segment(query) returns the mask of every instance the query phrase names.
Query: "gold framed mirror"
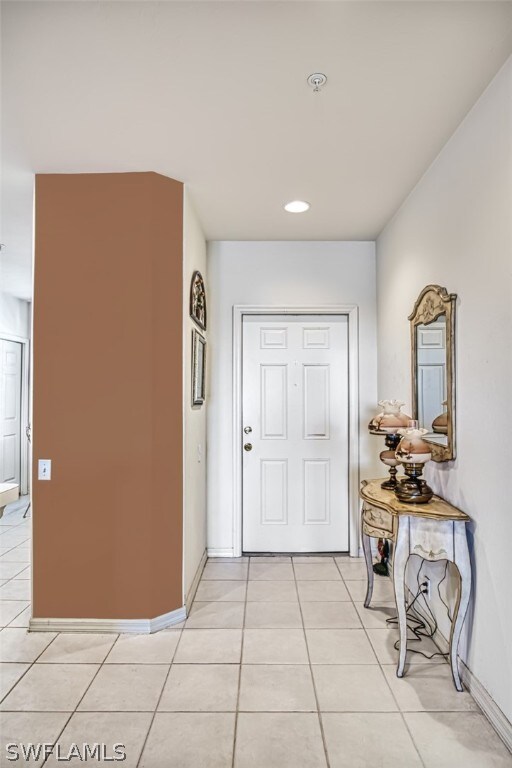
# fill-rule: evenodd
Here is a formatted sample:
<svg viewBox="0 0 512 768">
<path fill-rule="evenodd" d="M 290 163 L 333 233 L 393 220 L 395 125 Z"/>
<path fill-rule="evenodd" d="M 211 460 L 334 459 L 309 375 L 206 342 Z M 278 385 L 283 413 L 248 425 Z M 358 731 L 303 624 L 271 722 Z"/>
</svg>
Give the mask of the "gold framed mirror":
<svg viewBox="0 0 512 768">
<path fill-rule="evenodd" d="M 428 285 L 421 292 L 409 317 L 411 332 L 413 418 L 418 419 L 420 427 L 428 429 L 428 433 L 424 437 L 431 446 L 433 460 L 439 462 L 452 460 L 456 457 L 455 428 L 455 315 L 457 295 L 448 293 L 446 288 L 436 285 Z"/>
</svg>

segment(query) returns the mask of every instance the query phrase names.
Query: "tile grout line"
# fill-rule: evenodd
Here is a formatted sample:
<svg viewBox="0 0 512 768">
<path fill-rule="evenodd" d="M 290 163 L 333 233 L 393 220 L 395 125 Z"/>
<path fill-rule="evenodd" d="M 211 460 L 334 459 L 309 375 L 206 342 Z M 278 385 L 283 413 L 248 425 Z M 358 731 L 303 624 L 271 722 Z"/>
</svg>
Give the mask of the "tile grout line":
<svg viewBox="0 0 512 768">
<path fill-rule="evenodd" d="M 50 641 L 46 647 L 40 652 L 32 662 L 1 662 L 4 663 L 8 663 L 23 664 L 27 663 L 29 665 L 25 671 L 21 676 L 7 692 L 4 696 L 0 697 L 0 704 L 2 704 L 14 689 L 28 673 L 36 663 L 41 656 L 53 643 L 56 639 L 60 633 L 56 633 L 54 637 Z M 17 628 L 22 630 L 25 629 L 28 634 L 26 628 Z M 7 628 L 3 627 L 1 631 Z M 30 602 L 29 606 L 32 604 Z"/>
<path fill-rule="evenodd" d="M 6 598 L 2 597 L 0 592 L 0 602 L 28 602 L 28 605 L 24 608 L 3 627 L 1 629 L 7 628 L 9 626 L 31 605 L 31 599 L 27 600 L 21 600 L 14 598 Z M 5 580 L 5 582 L 2 587 L 6 586 L 15 579 L 25 581 L 25 579 L 18 579 L 19 575 L 33 565 L 30 559 L 28 563 L 18 563 L 24 566 L 18 574 Z M 31 540 L 30 533 L 28 538 L 22 542 L 16 544 L 1 555 L 0 556 L 0 563 L 1 565 L 3 556 L 14 551 L 19 547 L 23 546 L 26 542 Z M 24 520 L 16 525 L 11 527 L 18 527 L 24 524 Z M 0 546 L 3 533 L 0 532 Z M 5 560 L 4 562 L 10 562 L 15 563 L 19 561 L 9 561 Z"/>
<path fill-rule="evenodd" d="M 30 579 L 25 579 L 19 578 L 22 573 L 30 567 L 30 564 L 26 564 L 26 566 L 18 573 L 14 576 L 12 576 L 4 580 L 1 576 L 0 580 L 4 582 L 0 588 L 1 590 L 13 581 L 30 581 Z M 0 592 L 0 602 L 9 602 L 18 601 L 20 598 L 8 598 L 2 597 Z"/>
<path fill-rule="evenodd" d="M 408 710 L 404 714 L 415 715 L 431 714 L 436 715 L 448 714 L 455 715 L 463 714 L 476 716 L 480 718 L 486 717 L 478 710 L 445 710 L 429 709 L 427 710 Z M 175 709 L 171 710 L 163 710 L 158 714 L 234 714 L 234 709 L 221 709 L 208 711 L 193 709 Z M 313 711 L 301 709 L 290 710 L 240 709 L 239 712 L 245 714 L 317 714 Z M 115 710 L 81 709 L 77 714 L 87 713 L 104 715 L 113 714 L 151 714 L 151 710 L 129 709 Z M 60 710 L 56 709 L 48 710 L 26 709 L 20 710 L 4 709 L 1 714 L 68 714 L 71 710 Z M 393 712 L 377 710 L 371 712 L 358 710 L 342 710 L 333 709 L 324 711 L 328 714 L 354 714 L 358 715 L 373 714 L 399 714 L 399 712 Z M 307 668 L 308 664 L 299 665 Z"/>
<path fill-rule="evenodd" d="M 21 547 L 26 543 L 24 542 L 30 540 L 30 534 L 28 538 L 28 539 L 18 543 L 11 546 L 7 545 L 6 549 L 7 550 L 0 555 L 0 559 L 6 554 L 8 554 L 14 549 Z M 4 534 L 0 533 L 0 546 L 2 543 L 2 536 L 6 534 Z"/>
<path fill-rule="evenodd" d="M 56 745 L 63 734 L 73 716 L 77 713 L 79 706 L 97 677 L 104 664 L 104 661 L 98 664 L 98 668 L 86 688 L 84 692 L 77 702 L 74 708 L 71 712 L 63 727 L 56 737 L 53 747 Z M 51 755 L 43 761 L 42 768 L 47 764 L 52 755 Z M 58 633 L 52 642 L 61 635 L 67 633 Z M 118 634 L 113 644 L 114 645 L 119 636 Z M 48 647 L 53 643 L 50 643 Z"/>
<path fill-rule="evenodd" d="M 351 599 L 354 609 L 358 615 L 367 640 L 371 647 L 376 658 L 380 672 L 385 681 L 386 684 L 397 707 L 398 712 L 409 736 L 423 768 L 426 768 L 424 761 L 407 723 L 398 701 L 386 677 L 382 668 L 382 664 L 379 659 L 368 634 L 367 630 L 357 610 L 356 605 L 351 593 L 346 584 L 343 576 L 337 562 L 335 561 L 337 567 Z"/>
<path fill-rule="evenodd" d="M 302 628 L 308 661 L 308 663 L 317 710 L 317 714 L 327 768 L 330 768 L 330 763 L 323 723 L 315 680 L 310 655 L 303 615 L 301 602 L 299 594 L 294 561 L 292 557 L 292 568 L 294 576 L 295 585 L 301 618 Z"/>
<path fill-rule="evenodd" d="M 141 747 L 139 756 L 135 767 L 138 768 L 141 762 L 149 737 L 163 694 L 172 668 L 173 662 L 183 635 L 183 628 L 179 630 L 180 634 L 178 641 L 172 655 L 171 661 L 166 675 L 157 701 L 143 742 Z"/>
<path fill-rule="evenodd" d="M 52 638 L 48 644 L 37 656 L 24 673 L 16 682 L 14 686 L 9 691 L 7 695 L 9 695 L 20 682 L 34 666 L 38 660 L 62 633 L 56 633 L 54 638 Z M 62 728 L 58 733 L 52 746 L 55 746 L 74 713 L 76 710 L 71 711 Z M 46 758 L 41 765 L 44 766 L 49 758 Z M 6 697 L 4 697 L 0 700 L 3 702 Z M 66 715 L 68 710 L 63 710 Z M 6 712 L 10 710 L 2 710 Z M 14 710 L 18 712 L 20 710 Z"/>
<path fill-rule="evenodd" d="M 245 630 L 249 577 L 251 565 L 251 559 L 249 558 L 247 566 L 244 608 L 242 620 L 241 638 L 240 659 L 238 681 L 237 696 L 235 708 L 235 718 L 233 740 L 233 748 L 231 766 L 235 768 L 235 761 L 237 741 L 238 729 L 239 707 L 241 687 L 241 681 L 243 658 L 244 648 Z"/>
</svg>

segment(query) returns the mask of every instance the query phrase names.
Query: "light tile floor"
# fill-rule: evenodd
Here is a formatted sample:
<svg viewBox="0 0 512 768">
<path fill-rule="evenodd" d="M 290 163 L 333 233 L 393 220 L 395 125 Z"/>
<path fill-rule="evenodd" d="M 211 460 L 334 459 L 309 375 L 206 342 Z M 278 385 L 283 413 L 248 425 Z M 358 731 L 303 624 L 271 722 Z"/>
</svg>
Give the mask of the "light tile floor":
<svg viewBox="0 0 512 768">
<path fill-rule="evenodd" d="M 242 558 L 236 561 L 208 561 L 189 617 L 184 625 L 149 636 L 138 635 L 26 633 L 30 611 L 30 520 L 21 519 L 26 502 L 9 507 L 0 522 L 0 767 L 7 766 L 5 743 L 58 743 L 64 755 L 72 744 L 126 744 L 127 759 L 121 764 L 134 768 L 221 768 L 399 768 L 511 768 L 512 758 L 468 693 L 455 693 L 447 664 L 438 659 L 430 661 L 412 655 L 405 679 L 398 680 L 395 673 L 397 631 L 385 623 L 395 613 L 391 583 L 378 580 L 374 609 L 363 608 L 366 574 L 363 562 L 346 558 Z M 16 764 L 43 765 L 43 761 L 20 761 Z M 50 756 L 47 767 L 61 764 Z M 433 651 L 432 643 L 424 643 L 424 650 Z"/>
</svg>

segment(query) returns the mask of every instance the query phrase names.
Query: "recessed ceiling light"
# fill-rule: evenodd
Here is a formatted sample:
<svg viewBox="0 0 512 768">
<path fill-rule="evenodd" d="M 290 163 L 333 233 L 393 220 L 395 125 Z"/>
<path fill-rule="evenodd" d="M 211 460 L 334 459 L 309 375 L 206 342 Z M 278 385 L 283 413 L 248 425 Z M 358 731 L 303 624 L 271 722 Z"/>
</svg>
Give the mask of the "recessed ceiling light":
<svg viewBox="0 0 512 768">
<path fill-rule="evenodd" d="M 284 209 L 288 212 L 293 213 L 302 213 L 308 211 L 311 205 L 308 202 L 300 200 L 295 200 L 290 202 L 289 202 L 284 205 Z"/>
</svg>

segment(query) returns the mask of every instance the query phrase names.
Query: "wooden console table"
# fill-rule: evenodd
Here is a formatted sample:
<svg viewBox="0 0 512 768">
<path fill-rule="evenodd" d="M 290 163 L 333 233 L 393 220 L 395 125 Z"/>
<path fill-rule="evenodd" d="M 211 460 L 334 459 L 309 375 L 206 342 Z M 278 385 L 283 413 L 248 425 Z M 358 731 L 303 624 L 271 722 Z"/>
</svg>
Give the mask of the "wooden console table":
<svg viewBox="0 0 512 768">
<path fill-rule="evenodd" d="M 457 565 L 460 576 L 460 585 L 451 628 L 449 657 L 455 686 L 458 691 L 463 691 L 457 664 L 457 650 L 462 627 L 468 607 L 471 588 L 471 567 L 466 532 L 466 524 L 471 518 L 436 495 L 428 504 L 407 504 L 399 502 L 393 491 L 381 488 L 382 479 L 362 482 L 360 493 L 362 500 L 362 540 L 368 575 L 368 587 L 364 606 L 368 607 L 372 598 L 374 577 L 370 541 L 370 537 L 391 539 L 394 543 L 393 562 L 393 579 L 400 634 L 399 660 L 397 667 L 397 677 L 403 677 L 407 650 L 407 628 L 405 578 L 406 565 L 411 554 L 416 554 L 428 561 L 447 560 Z"/>
</svg>

